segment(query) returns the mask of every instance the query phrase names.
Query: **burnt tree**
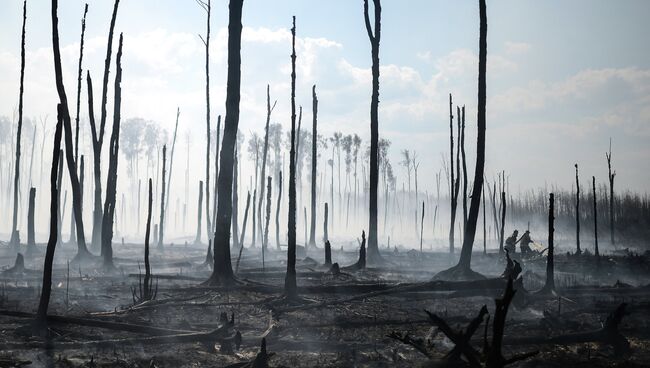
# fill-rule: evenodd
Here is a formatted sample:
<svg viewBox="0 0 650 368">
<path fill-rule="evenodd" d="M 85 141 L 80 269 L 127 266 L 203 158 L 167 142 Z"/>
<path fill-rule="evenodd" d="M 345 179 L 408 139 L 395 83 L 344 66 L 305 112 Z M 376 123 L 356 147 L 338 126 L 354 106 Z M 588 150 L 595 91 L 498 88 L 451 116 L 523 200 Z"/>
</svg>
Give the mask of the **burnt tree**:
<svg viewBox="0 0 650 368">
<path fill-rule="evenodd" d="M 199 190 L 197 218 L 197 229 L 195 238 L 194 243 L 196 244 L 200 244 L 201 242 L 201 232 L 202 214 L 203 192 L 203 181 L 199 181 Z"/>
<path fill-rule="evenodd" d="M 580 245 L 580 191 L 579 176 L 578 165 L 576 162 L 575 166 L 576 192 L 575 215 L 576 213 L 576 255 L 580 255 L 582 253 Z"/>
<path fill-rule="evenodd" d="M 214 239 L 214 258 L 215 262 L 212 275 L 206 283 L 210 285 L 231 285 L 235 280 L 232 268 L 230 253 L 230 230 L 232 214 L 232 196 L 233 162 L 239 119 L 239 113 L 241 78 L 241 50 L 242 14 L 243 0 L 231 0 L 229 4 L 228 47 L 228 67 L 226 101 L 226 112 L 222 148 L 220 154 L 220 169 L 218 179 L 218 186 L 219 198 L 217 206 L 216 223 L 216 229 Z"/>
<path fill-rule="evenodd" d="M 316 91 L 316 85 L 313 85 L 312 90 L 312 109 L 313 113 L 311 159 L 311 196 L 310 200 L 311 212 L 310 226 L 309 247 L 316 247 L 315 235 L 316 233 L 316 219 L 317 215 L 316 206 L 316 191 L 317 169 L 317 144 L 318 140 L 317 133 L 317 123 L 318 101 Z"/>
<path fill-rule="evenodd" d="M 242 230 L 239 241 L 240 249 L 240 253 L 243 246 L 247 227 L 248 216 L 251 198 L 251 196 L 250 191 L 248 191 L 243 221 Z"/>
<path fill-rule="evenodd" d="M 162 154 L 163 158 L 162 171 L 162 180 L 161 195 L 160 212 L 158 242 L 157 246 L 159 249 L 163 247 L 164 227 L 165 205 L 165 200 L 166 168 L 166 145 L 163 145 Z"/>
<path fill-rule="evenodd" d="M 35 227 L 34 218 L 35 204 L 36 188 L 30 188 L 29 197 L 28 212 L 27 247 L 26 254 L 29 255 L 33 253 L 36 249 L 35 238 L 35 230 L 34 232 Z"/>
<path fill-rule="evenodd" d="M 235 249 L 238 245 L 239 238 L 238 215 L 238 155 L 238 151 L 237 147 L 235 147 L 233 167 L 233 178 L 232 205 L 232 245 Z"/>
<path fill-rule="evenodd" d="M 280 249 L 280 222 L 279 218 L 281 206 L 282 190 L 282 171 L 279 171 L 278 176 L 278 192 L 276 209 L 275 220 L 276 232 L 275 236 L 276 240 L 276 245 L 277 249 Z"/>
<path fill-rule="evenodd" d="M 295 143 L 296 131 L 296 112 L 295 99 L 296 77 L 296 62 L 295 41 L 296 33 L 295 16 L 293 16 L 293 25 L 291 30 L 292 36 L 292 46 L 291 63 L 292 67 L 291 78 L 291 125 L 289 171 L 289 186 L 288 231 L 287 260 L 287 269 L 285 279 L 284 289 L 286 297 L 292 299 L 297 297 L 296 266 L 296 159 Z"/>
<path fill-rule="evenodd" d="M 598 217 L 597 204 L 596 189 L 596 185 L 595 176 L 592 176 L 593 201 L 593 208 L 594 230 L 594 255 L 598 258 L 599 258 L 598 235 Z"/>
<path fill-rule="evenodd" d="M 323 232 L 323 240 L 324 242 L 328 242 L 329 241 L 328 232 L 328 205 L 327 201 L 324 205 L 324 213 Z"/>
<path fill-rule="evenodd" d="M 103 209 L 101 255 L 103 259 L 103 266 L 105 270 L 110 271 L 114 269 L 112 253 L 113 226 L 116 200 L 117 175 L 119 152 L 119 142 L 121 111 L 121 79 L 122 73 L 121 62 L 123 38 L 123 34 L 120 34 L 118 50 L 116 57 L 116 67 L 115 88 L 113 123 L 112 131 L 109 143 L 109 163 L 106 190 L 106 196 Z"/>
<path fill-rule="evenodd" d="M 63 121 L 63 117 L 58 113 L 54 140 L 52 161 L 50 179 L 50 231 L 44 262 L 42 287 L 37 314 L 34 323 L 34 332 L 38 334 L 45 334 L 47 331 L 47 313 L 51 291 L 53 259 L 57 242 L 58 216 L 58 189 L 57 174 L 60 163 L 60 147 Z M 57 7 L 57 0 L 52 0 L 52 10 L 53 30 L 58 26 Z M 59 32 L 53 32 L 56 36 Z"/>
<path fill-rule="evenodd" d="M 610 241 L 613 246 L 615 246 L 614 231 L 614 220 L 615 222 L 614 213 L 614 205 L 615 201 L 614 192 L 614 184 L 616 172 L 612 170 L 611 160 L 612 156 L 611 147 L 611 137 L 610 142 L 609 151 L 606 155 L 608 170 L 609 192 L 609 219 L 610 237 Z"/>
<path fill-rule="evenodd" d="M 17 133 L 16 140 L 14 184 L 13 189 L 13 211 L 11 237 L 10 243 L 17 249 L 19 248 L 20 244 L 19 236 L 17 227 L 18 213 L 19 173 L 20 174 L 21 141 L 21 137 L 23 116 L 23 103 L 24 85 L 25 63 L 25 37 L 26 15 L 26 0 L 23 1 L 23 17 L 21 41 L 21 55 L 20 78 L 19 96 Z"/>
<path fill-rule="evenodd" d="M 89 112 L 89 118 L 91 129 L 92 144 L 93 148 L 94 188 L 93 230 L 92 235 L 92 243 L 94 249 L 100 247 L 102 240 L 102 229 L 103 221 L 101 171 L 101 153 L 104 139 L 105 127 L 107 115 L 106 108 L 108 88 L 114 29 L 119 3 L 120 0 L 115 0 L 112 16 L 109 29 L 103 77 L 100 122 L 99 131 L 97 131 L 93 110 L 92 87 L 92 83 L 89 71 L 87 73 Z"/>
<path fill-rule="evenodd" d="M 368 259 L 369 263 L 377 263 L 381 261 L 378 245 L 378 180 L 379 176 L 378 153 L 378 145 L 379 141 L 378 124 L 379 84 L 379 76 L 380 72 L 379 63 L 379 47 L 381 35 L 381 7 L 380 0 L 373 0 L 374 8 L 374 34 L 370 21 L 368 5 L 368 0 L 364 0 L 364 17 L 367 33 L 371 44 L 372 72 L 372 92 L 370 112 L 370 128 L 371 132 L 370 136 L 369 201 L 369 221 L 368 244 Z"/>
<path fill-rule="evenodd" d="M 270 221 L 271 211 L 272 181 L 272 177 L 268 175 L 267 180 L 267 194 L 265 212 L 265 222 L 262 241 L 262 247 L 265 251 L 268 246 L 268 234 Z"/>
<path fill-rule="evenodd" d="M 554 193 L 549 193 L 549 203 L 548 226 L 548 251 L 547 256 L 546 275 L 546 279 L 545 284 L 540 293 L 555 293 L 554 272 L 554 230 L 555 232 L 554 223 L 555 218 L 554 214 L 555 208 Z"/>
<path fill-rule="evenodd" d="M 499 225 L 500 225 L 499 232 L 499 252 L 502 253 L 504 252 L 504 242 L 505 222 L 507 205 L 506 202 L 506 194 L 505 192 L 501 192 L 501 206 L 500 204 L 501 212 L 501 219 Z"/>
<path fill-rule="evenodd" d="M 257 221 L 261 235 L 262 231 L 262 207 L 264 195 L 265 185 L 266 167 L 268 150 L 269 146 L 269 130 L 270 118 L 271 114 L 275 107 L 277 100 L 271 107 L 270 100 L 270 88 L 267 83 L 267 117 L 265 127 L 265 133 L 263 150 L 262 159 L 262 164 L 261 168 L 259 200 L 257 212 L 258 217 Z"/>
<path fill-rule="evenodd" d="M 454 141 L 453 134 L 454 130 L 453 121 L 453 103 L 452 96 L 450 93 L 449 98 L 450 137 L 450 213 L 449 244 L 449 249 L 452 254 L 455 252 L 455 224 L 457 212 L 458 199 L 460 187 L 460 163 L 459 159 L 460 155 L 460 142 L 459 143 L 454 157 Z M 458 137 L 460 141 L 460 121 L 461 117 L 458 110 L 457 115 Z M 454 165 L 454 161 L 456 161 L 456 165 Z"/>
</svg>

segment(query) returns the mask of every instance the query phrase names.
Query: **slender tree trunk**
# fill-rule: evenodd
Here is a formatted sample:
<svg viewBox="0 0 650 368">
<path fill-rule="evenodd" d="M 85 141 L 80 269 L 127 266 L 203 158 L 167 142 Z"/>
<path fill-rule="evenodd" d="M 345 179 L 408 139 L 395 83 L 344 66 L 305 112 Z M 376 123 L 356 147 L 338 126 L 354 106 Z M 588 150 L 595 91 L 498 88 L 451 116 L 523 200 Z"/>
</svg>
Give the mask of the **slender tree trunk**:
<svg viewBox="0 0 650 368">
<path fill-rule="evenodd" d="M 162 153 L 163 157 L 162 174 L 162 184 L 160 210 L 159 230 L 158 241 L 157 245 L 159 249 L 163 248 L 164 239 L 165 209 L 165 203 L 166 169 L 166 145 L 163 145 Z"/>
<path fill-rule="evenodd" d="M 207 25 L 206 37 L 203 41 L 205 46 L 205 65 L 206 85 L 205 89 L 206 93 L 206 137 L 207 141 L 206 154 L 206 166 L 205 195 L 206 199 L 205 203 L 206 219 L 206 231 L 209 240 L 213 238 L 213 231 L 210 216 L 210 89 L 209 66 L 210 29 L 211 7 L 211 0 L 206 0 L 208 1 L 199 3 L 205 8 L 207 15 L 206 23 Z"/>
<path fill-rule="evenodd" d="M 14 168 L 15 170 L 13 190 L 13 211 L 12 224 L 11 239 L 10 243 L 17 249 L 19 249 L 20 245 L 18 230 L 17 228 L 18 212 L 19 202 L 18 204 L 19 182 L 21 149 L 21 138 L 23 114 L 24 75 L 25 73 L 25 37 L 26 15 L 26 0 L 24 0 L 23 7 L 23 17 L 21 43 L 21 59 L 20 80 L 19 95 L 18 118 L 15 152 L 15 163 Z M 58 34 L 56 37 L 58 44 Z"/>
<path fill-rule="evenodd" d="M 120 36 L 118 50 L 116 57 L 115 99 L 114 100 L 113 126 L 109 144 L 109 164 L 106 191 L 106 197 L 104 205 L 104 214 L 102 224 L 102 246 L 103 268 L 110 271 L 114 268 L 112 256 L 112 250 L 113 228 L 116 198 L 117 175 L 119 152 L 119 142 L 121 111 L 121 78 L 122 74 L 121 61 L 123 37 L 121 33 Z"/>
<path fill-rule="evenodd" d="M 312 90 L 312 105 L 313 117 L 312 130 L 311 175 L 311 216 L 309 244 L 310 248 L 316 246 L 316 219 L 317 215 L 316 208 L 316 191 L 317 169 L 317 144 L 318 146 L 317 127 L 318 99 L 316 93 L 316 85 L 313 85 Z"/>
<path fill-rule="evenodd" d="M 608 167 L 609 190 L 610 192 L 609 210 L 610 230 L 610 241 L 613 247 L 615 245 L 614 232 L 614 220 L 615 222 L 614 213 L 614 205 L 615 201 L 614 192 L 614 184 L 616 172 L 612 172 L 611 161 L 612 154 L 611 149 L 611 138 L 610 143 L 609 152 L 606 156 Z"/>
<path fill-rule="evenodd" d="M 220 155 L 220 165 L 218 189 L 219 195 L 216 218 L 216 228 L 214 240 L 214 253 L 215 263 L 212 276 L 207 282 L 212 285 L 226 285 L 234 282 L 234 276 L 232 268 L 230 253 L 230 230 L 232 214 L 232 198 L 233 162 L 239 119 L 240 90 L 241 82 L 241 50 L 242 14 L 243 0 L 230 0 L 229 11 L 228 40 L 228 73 L 227 80 L 226 113 L 224 128 L 223 145 Z"/>
<path fill-rule="evenodd" d="M 297 297 L 296 265 L 296 159 L 295 161 L 296 153 L 295 149 L 296 123 L 295 93 L 296 83 L 296 63 L 295 40 L 296 33 L 295 16 L 293 16 L 292 39 L 292 48 L 291 61 L 292 65 L 291 82 L 291 134 L 289 174 L 289 186 L 288 231 L 287 266 L 284 289 L 286 297 L 292 299 Z M 269 184 L 269 192 L 270 190 L 270 182 Z"/>
<path fill-rule="evenodd" d="M 379 83 L 379 46 L 381 35 L 381 7 L 380 0 L 373 0 L 374 8 L 374 34 L 370 21 L 368 9 L 368 0 L 364 0 L 364 18 L 366 28 L 371 45 L 372 67 L 372 93 L 370 114 L 371 128 L 370 157 L 370 177 L 369 208 L 368 254 L 369 263 L 375 263 L 381 260 L 378 245 L 378 223 L 377 219 L 378 213 L 378 176 L 379 172 L 378 161 L 378 144 L 379 140 L 378 125 Z"/>
<path fill-rule="evenodd" d="M 77 93 L 75 123 L 75 162 L 79 161 L 78 160 L 79 154 L 79 117 L 81 101 L 82 68 L 84 41 L 85 32 L 86 24 L 86 17 L 88 10 L 88 4 L 85 4 L 84 10 L 84 14 L 82 20 L 82 25 L 80 41 L 80 46 L 78 67 L 77 84 Z"/>
<path fill-rule="evenodd" d="M 218 115 L 216 137 L 216 142 L 215 165 L 215 178 L 218 178 L 219 172 L 219 162 L 220 142 L 221 120 L 221 115 Z M 213 214 L 216 214 L 217 209 L 218 193 L 218 180 L 215 180 L 214 186 L 213 207 Z M 213 231 L 217 230 L 216 229 L 216 221 L 213 221 Z"/>
<path fill-rule="evenodd" d="M 152 180 L 153 179 L 149 178 L 148 183 L 148 211 L 146 228 L 145 235 L 145 249 L 144 254 L 145 272 L 144 283 L 143 282 L 144 289 L 144 296 L 149 296 L 150 292 L 149 288 L 151 275 L 149 258 L 150 240 L 151 221 L 152 215 L 152 205 L 153 201 L 152 188 Z"/>
<path fill-rule="evenodd" d="M 472 252 L 474 242 L 484 179 L 486 118 L 486 74 L 487 52 L 487 21 L 486 0 L 480 0 L 480 25 L 479 48 L 479 67 L 478 90 L 478 102 L 477 125 L 478 134 L 477 139 L 477 154 L 475 172 L 471 197 L 470 210 L 464 235 L 459 266 L 470 269 Z M 465 184 L 464 185 L 464 198 L 466 198 L 467 179 L 466 176 L 464 148 L 463 149 L 463 167 Z M 463 146 L 464 144 L 465 108 L 463 107 L 462 111 L 463 139 Z M 505 198 L 503 198 L 504 204 L 504 215 L 505 213 Z M 506 218 L 502 216 L 503 221 Z M 505 192 L 501 195 L 505 196 Z"/>
<path fill-rule="evenodd" d="M 450 216 L 451 216 L 449 232 L 449 247 L 450 253 L 454 254 L 455 227 L 455 223 L 457 199 L 455 189 L 457 181 L 455 177 L 454 164 L 454 146 L 453 133 L 454 129 L 453 124 L 453 105 L 452 96 L 453 95 L 449 94 L 450 139 Z"/>
<path fill-rule="evenodd" d="M 325 242 L 329 241 L 328 230 L 328 204 L 329 203 L 325 202 L 324 207 L 324 214 L 323 237 L 323 241 Z"/>
<path fill-rule="evenodd" d="M 506 209 L 507 204 L 506 203 L 506 196 L 505 192 L 501 192 L 501 218 L 500 225 L 499 242 L 500 246 L 499 247 L 500 253 L 504 253 L 504 231 L 505 227 Z"/>
<path fill-rule="evenodd" d="M 267 193 L 265 212 L 266 216 L 265 217 L 265 223 L 263 237 L 262 245 L 263 249 L 268 249 L 268 236 L 270 219 L 271 211 L 272 180 L 271 176 L 268 176 L 267 181 Z"/>
<path fill-rule="evenodd" d="M 32 254 L 36 250 L 35 237 L 35 225 L 34 220 L 35 202 L 36 188 L 32 187 L 30 190 L 29 196 L 28 219 L 28 234 L 27 247 L 26 254 Z"/>
<path fill-rule="evenodd" d="M 256 228 L 257 230 L 256 223 L 256 197 L 257 189 L 254 189 L 253 194 L 252 225 L 252 239 L 250 247 L 254 247 L 256 242 Z M 255 186 L 257 185 L 256 183 Z"/>
<path fill-rule="evenodd" d="M 485 198 L 486 196 L 485 187 L 485 183 L 484 181 L 482 185 L 483 189 L 481 194 L 482 198 L 483 216 L 483 253 L 487 255 L 486 245 L 487 247 L 487 242 L 486 221 L 486 202 Z"/>
<path fill-rule="evenodd" d="M 197 229 L 195 239 L 195 244 L 200 244 L 201 242 L 201 232 L 202 214 L 203 192 L 203 181 L 199 181 L 199 192 L 197 218 Z"/>
<path fill-rule="evenodd" d="M 180 109 L 181 108 L 177 107 L 177 111 L 175 127 L 173 136 L 171 152 L 169 164 L 169 172 L 167 182 L 166 194 L 165 203 L 165 212 L 168 213 L 168 209 L 170 200 L 169 198 L 171 191 L 171 182 L 173 175 L 172 168 L 173 170 L 173 162 L 177 132 L 179 117 L 180 113 Z M 138 212 L 138 218 L 139 216 L 139 210 Z"/>
<path fill-rule="evenodd" d="M 245 210 L 243 222 L 241 235 L 239 240 L 240 250 L 243 246 L 247 227 L 248 216 L 251 198 L 250 191 L 248 191 Z"/>
<path fill-rule="evenodd" d="M 576 256 L 582 253 L 580 245 L 580 188 L 579 179 L 578 164 L 575 164 L 576 176 L 575 174 L 576 182 L 576 202 L 575 206 L 576 220 Z"/>
<path fill-rule="evenodd" d="M 465 150 L 465 106 L 463 106 L 461 110 L 461 126 L 460 145 L 462 165 L 463 181 L 463 230 L 465 233 L 467 226 L 467 218 L 468 214 L 467 201 L 467 192 L 468 188 L 467 175 L 466 155 Z"/>
<path fill-rule="evenodd" d="M 278 174 L 278 193 L 276 209 L 275 223 L 276 229 L 276 246 L 279 251 L 280 248 L 280 223 L 279 218 L 281 205 L 282 191 L 282 172 L 281 170 Z"/>
<path fill-rule="evenodd" d="M 597 204 L 596 191 L 595 176 L 592 176 L 593 201 L 593 207 L 594 229 L 594 253 L 597 258 L 599 258 L 598 235 L 598 219 Z"/>
<path fill-rule="evenodd" d="M 34 331 L 40 334 L 44 334 L 47 329 L 47 314 L 51 292 L 53 262 L 55 250 L 57 243 L 58 216 L 57 212 L 58 206 L 58 197 L 59 185 L 57 181 L 57 174 L 58 168 L 61 163 L 60 156 L 60 148 L 63 120 L 62 116 L 58 114 L 54 140 L 52 161 L 50 179 L 50 232 L 45 255 L 44 263 L 42 287 L 37 314 L 34 324 Z M 57 14 L 57 0 L 52 0 L 52 14 L 53 24 L 58 23 Z"/>
<path fill-rule="evenodd" d="M 99 248 L 103 241 L 103 232 L 102 228 L 104 220 L 102 205 L 101 166 L 101 155 L 107 115 L 106 110 L 110 65 L 112 53 L 112 49 L 114 29 L 119 3 L 120 0 L 115 0 L 109 31 L 107 45 L 107 49 L 104 68 L 102 90 L 101 111 L 99 132 L 97 132 L 94 118 L 92 96 L 92 83 L 89 72 L 87 72 L 88 91 L 89 99 L 89 118 L 91 125 L 91 132 L 93 144 L 94 164 L 94 180 L 95 184 L 94 195 L 93 229 L 92 240 L 94 249 Z"/>
<path fill-rule="evenodd" d="M 232 197 L 232 230 L 233 234 L 232 238 L 233 244 L 232 243 L 233 248 L 237 248 L 239 239 L 238 218 L 238 160 L 238 150 L 239 149 L 235 148 L 234 156 L 233 171 L 233 188 Z"/>
<path fill-rule="evenodd" d="M 554 212 L 554 194 L 550 192 L 549 197 L 549 204 L 548 227 L 548 252 L 547 257 L 546 278 L 546 282 L 543 290 L 550 291 L 555 290 L 554 277 L 554 219 L 555 221 Z"/>
<path fill-rule="evenodd" d="M 267 117 L 265 127 L 265 134 L 262 161 L 260 181 L 260 193 L 258 207 L 257 211 L 258 217 L 257 221 L 261 231 L 262 221 L 262 206 L 264 195 L 264 179 L 266 176 L 266 166 L 268 150 L 269 142 L 269 128 L 271 112 L 275 106 L 275 102 L 272 109 L 270 102 L 270 88 L 267 84 Z"/>
</svg>

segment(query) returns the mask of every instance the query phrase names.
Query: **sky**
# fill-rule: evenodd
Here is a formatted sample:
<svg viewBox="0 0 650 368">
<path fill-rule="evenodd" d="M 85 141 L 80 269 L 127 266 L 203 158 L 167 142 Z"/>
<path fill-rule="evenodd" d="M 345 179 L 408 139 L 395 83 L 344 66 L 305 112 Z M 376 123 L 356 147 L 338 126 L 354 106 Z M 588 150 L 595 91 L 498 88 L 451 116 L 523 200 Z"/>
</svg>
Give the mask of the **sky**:
<svg viewBox="0 0 650 368">
<path fill-rule="evenodd" d="M 611 138 L 618 191 L 650 192 L 650 144 L 650 49 L 648 45 L 650 2 L 642 0 L 611 1 L 607 0 L 493 0 L 488 2 L 487 152 L 486 175 L 490 181 L 502 169 L 509 175 L 510 187 L 518 191 L 554 185 L 570 190 L 574 182 L 574 163 L 579 163 L 583 184 L 594 176 L 599 183 L 607 181 L 606 153 Z M 316 85 L 319 101 L 319 129 L 324 135 L 357 133 L 368 142 L 371 87 L 370 46 L 363 20 L 362 0 L 279 0 L 275 1 L 245 0 L 243 12 L 242 76 L 240 130 L 247 137 L 254 131 L 262 133 L 266 112 L 266 84 L 270 85 L 271 99 L 278 101 L 271 120 L 290 127 L 290 91 L 291 15 L 297 16 L 297 104 L 304 106 L 304 121 L 311 122 L 311 86 Z M 473 171 L 475 152 L 478 57 L 478 1 L 407 0 L 383 0 L 382 18 L 379 123 L 380 137 L 392 140 L 390 155 L 400 183 L 406 180 L 406 169 L 398 165 L 401 149 L 416 151 L 420 161 L 419 176 L 421 190 L 435 191 L 435 178 L 449 149 L 448 95 L 452 92 L 455 103 L 467 107 L 467 150 L 470 176 Z M 198 34 L 205 34 L 205 12 L 192 0 L 121 0 L 115 32 L 124 34 L 122 117 L 151 119 L 172 132 L 178 106 L 180 112 L 179 131 L 193 135 L 192 154 L 201 155 L 205 142 L 205 50 Z M 28 1 L 25 91 L 25 116 L 36 118 L 48 115 L 53 130 L 57 98 L 53 74 L 51 43 L 50 1 L 32 0 Z M 0 5 L 0 115 L 11 116 L 18 102 L 22 0 L 1 0 Z M 210 49 L 212 125 L 225 110 L 228 1 L 213 0 Z M 95 80 L 95 96 L 99 96 L 112 1 L 89 1 L 84 66 Z M 58 4 L 65 85 L 70 101 L 74 101 L 83 1 L 63 0 Z M 82 125 L 87 119 L 84 96 L 81 109 Z M 197 176 L 204 162 L 197 160 Z M 80 149 L 91 155 L 88 144 Z M 115 73 L 112 61 L 111 84 Z M 113 111 L 111 95 L 108 110 Z"/>
</svg>

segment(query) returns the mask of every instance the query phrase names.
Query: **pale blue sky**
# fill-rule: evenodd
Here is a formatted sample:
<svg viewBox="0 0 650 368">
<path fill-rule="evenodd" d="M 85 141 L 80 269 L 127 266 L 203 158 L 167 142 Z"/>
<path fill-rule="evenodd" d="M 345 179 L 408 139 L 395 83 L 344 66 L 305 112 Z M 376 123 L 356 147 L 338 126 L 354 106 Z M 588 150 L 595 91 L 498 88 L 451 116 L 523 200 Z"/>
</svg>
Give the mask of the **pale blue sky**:
<svg viewBox="0 0 650 368">
<path fill-rule="evenodd" d="M 650 145 L 650 49 L 648 44 L 650 1 L 574 0 L 570 1 L 494 0 L 488 2 L 488 178 L 501 169 L 510 173 L 511 187 L 531 188 L 553 183 L 569 189 L 573 182 L 573 162 L 581 164 L 584 183 L 594 174 L 601 183 L 606 177 L 605 153 L 610 136 L 614 142 L 614 160 L 619 188 L 647 192 L 650 188 Z M 370 48 L 363 21 L 362 0 L 298 1 L 245 0 L 243 24 L 249 30 L 244 32 L 241 130 L 247 135 L 252 129 L 261 133 L 265 109 L 265 84 L 271 83 L 272 97 L 279 100 L 273 120 L 289 126 L 288 68 L 290 49 L 288 32 L 292 14 L 297 16 L 299 43 L 298 102 L 306 107 L 305 118 L 310 120 L 310 86 L 316 82 L 320 95 L 320 120 L 323 133 L 340 131 L 368 136 Z M 441 153 L 448 151 L 447 93 L 452 92 L 457 102 L 468 106 L 468 153 L 473 161 L 478 35 L 478 1 L 384 0 L 382 13 L 380 134 L 393 140 L 392 157 L 399 178 L 405 178 L 405 171 L 397 165 L 399 150 L 406 148 L 416 149 L 422 161 L 420 176 L 423 188 L 433 191 L 434 174 L 440 170 Z M 176 106 L 181 106 L 181 129 L 189 129 L 200 143 L 204 133 L 203 48 L 196 34 L 205 32 L 204 12 L 191 0 L 121 0 L 116 31 L 125 33 L 123 117 L 139 116 L 152 119 L 171 129 Z M 29 117 L 53 112 L 56 94 L 52 78 L 49 0 L 28 1 L 27 49 L 28 56 L 25 110 Z M 0 115 L 10 115 L 17 102 L 21 0 L 0 1 Z M 113 1 L 89 1 L 86 67 L 93 73 L 98 95 L 107 32 Z M 61 0 L 59 17 L 68 95 L 74 96 L 77 47 L 84 1 Z M 225 30 L 227 19 L 227 1 L 213 1 L 213 43 L 212 60 L 213 116 L 223 112 L 225 89 Z"/>
</svg>

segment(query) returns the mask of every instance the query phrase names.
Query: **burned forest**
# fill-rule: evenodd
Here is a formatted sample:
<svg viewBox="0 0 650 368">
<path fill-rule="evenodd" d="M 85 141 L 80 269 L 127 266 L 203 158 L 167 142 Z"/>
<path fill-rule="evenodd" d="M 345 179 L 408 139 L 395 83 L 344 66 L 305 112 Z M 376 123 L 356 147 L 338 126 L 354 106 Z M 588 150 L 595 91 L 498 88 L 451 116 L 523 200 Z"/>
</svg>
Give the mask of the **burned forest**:
<svg viewBox="0 0 650 368">
<path fill-rule="evenodd" d="M 0 367 L 539 367 L 650 367 L 650 150 L 650 49 L 643 46 L 650 4 L 643 2 L 579 2 L 396 0 L 273 1 L 247 0 L 85 0 L 7 0 L 0 2 L 0 300 Z"/>
</svg>

